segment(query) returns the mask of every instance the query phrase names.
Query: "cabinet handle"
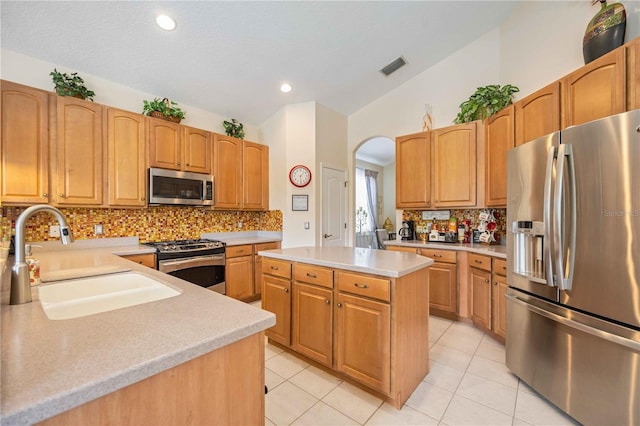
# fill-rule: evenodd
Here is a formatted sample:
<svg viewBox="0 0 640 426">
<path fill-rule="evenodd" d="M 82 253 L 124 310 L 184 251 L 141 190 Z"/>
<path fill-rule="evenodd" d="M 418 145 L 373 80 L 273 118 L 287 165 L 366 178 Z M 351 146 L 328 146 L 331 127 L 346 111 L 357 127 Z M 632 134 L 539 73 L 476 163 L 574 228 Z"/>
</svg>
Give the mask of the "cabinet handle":
<svg viewBox="0 0 640 426">
<path fill-rule="evenodd" d="M 330 304 L 331 303 L 329 299 L 326 299 L 326 304 Z"/>
<path fill-rule="evenodd" d="M 145 197 L 141 197 L 140 201 L 141 199 L 141 201 L 145 201 Z"/>
<path fill-rule="evenodd" d="M 48 197 L 48 193 L 44 193 L 43 192 L 42 197 Z"/>
<path fill-rule="evenodd" d="M 370 287 L 369 286 L 365 284 L 354 283 L 354 286 L 360 288 L 366 289 Z"/>
<path fill-rule="evenodd" d="M 289 292 L 289 289 L 288 288 L 284 288 L 284 292 L 287 293 Z"/>
<path fill-rule="evenodd" d="M 65 198 L 65 194 L 62 193 L 58 195 L 62 198 Z"/>
<path fill-rule="evenodd" d="M 337 307 L 342 308 L 342 304 L 340 302 L 339 304 L 338 302 Z"/>
<path fill-rule="evenodd" d="M 279 268 L 274 266 L 270 266 L 271 271 L 272 270 L 276 270 L 275 271 L 279 270 Z"/>
<path fill-rule="evenodd" d="M 313 279 L 317 278 L 317 275 L 308 273 L 306 273 L 307 276 L 311 278 L 315 278 Z"/>
<path fill-rule="evenodd" d="M 475 259 L 474 258 L 474 262 L 478 264 L 482 264 L 483 262 L 483 261 Z"/>
<path fill-rule="evenodd" d="M 491 282 L 487 279 L 483 280 L 487 283 Z"/>
<path fill-rule="evenodd" d="M 187 162 L 186 166 L 190 166 L 189 162 L 188 164 Z M 178 164 L 179 164 L 179 163 L 178 162 Z"/>
<path fill-rule="evenodd" d="M 179 162 L 177 162 L 177 165 L 179 166 L 182 164 Z"/>
<path fill-rule="evenodd" d="M 433 257 L 440 258 L 443 256 L 438 254 L 433 254 Z"/>
<path fill-rule="evenodd" d="M 498 285 L 498 282 L 496 281 L 495 280 L 494 285 Z"/>
</svg>

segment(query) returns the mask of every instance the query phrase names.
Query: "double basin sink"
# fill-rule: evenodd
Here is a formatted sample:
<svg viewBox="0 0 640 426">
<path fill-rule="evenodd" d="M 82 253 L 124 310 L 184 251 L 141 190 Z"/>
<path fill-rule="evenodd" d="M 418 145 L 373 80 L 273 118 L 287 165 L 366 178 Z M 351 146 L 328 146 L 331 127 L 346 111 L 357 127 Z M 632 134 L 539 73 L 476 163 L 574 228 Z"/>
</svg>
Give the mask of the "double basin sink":
<svg viewBox="0 0 640 426">
<path fill-rule="evenodd" d="M 49 319 L 55 320 L 71 319 L 114 310 L 173 297 L 179 295 L 180 291 L 174 289 L 158 280 L 139 272 L 130 271 L 118 273 L 65 280 L 43 285 L 38 288 L 39 298 L 45 313 Z"/>
</svg>

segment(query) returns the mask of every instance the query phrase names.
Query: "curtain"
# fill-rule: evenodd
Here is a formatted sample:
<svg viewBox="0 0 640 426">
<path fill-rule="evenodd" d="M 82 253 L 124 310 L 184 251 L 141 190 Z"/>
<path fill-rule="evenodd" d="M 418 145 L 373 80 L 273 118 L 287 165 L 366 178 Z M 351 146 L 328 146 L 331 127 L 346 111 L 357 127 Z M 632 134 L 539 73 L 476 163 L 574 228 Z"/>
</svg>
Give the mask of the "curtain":
<svg viewBox="0 0 640 426">
<path fill-rule="evenodd" d="M 374 231 L 377 227 L 378 221 L 378 213 L 377 198 L 378 194 L 377 181 L 378 172 L 373 170 L 365 169 L 364 172 L 365 176 L 365 180 L 367 192 L 367 204 L 371 220 L 369 221 L 370 231 Z"/>
</svg>

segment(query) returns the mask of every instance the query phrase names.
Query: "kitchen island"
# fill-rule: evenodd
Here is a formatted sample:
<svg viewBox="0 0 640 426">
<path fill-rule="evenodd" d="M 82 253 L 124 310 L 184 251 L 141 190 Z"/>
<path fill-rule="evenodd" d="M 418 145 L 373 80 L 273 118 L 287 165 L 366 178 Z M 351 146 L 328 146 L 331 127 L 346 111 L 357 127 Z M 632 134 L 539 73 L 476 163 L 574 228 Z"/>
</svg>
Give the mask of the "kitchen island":
<svg viewBox="0 0 640 426">
<path fill-rule="evenodd" d="M 47 424 L 109 424 L 260 423 L 264 421 L 264 330 L 275 323 L 272 314 L 130 261 L 120 256 L 152 253 L 149 247 L 126 239 L 116 245 L 96 246 L 81 241 L 54 249 L 34 249 L 34 255 L 40 262 L 43 280 L 72 278 L 89 274 L 113 274 L 114 280 L 125 270 L 136 271 L 162 282 L 180 293 L 175 297 L 73 319 L 48 320 L 39 300 L 37 286 L 32 290 L 33 302 L 20 305 L 8 305 L 11 256 L 2 271 L 1 405 L 0 420 L 3 425 L 31 424 L 43 421 Z"/>
<path fill-rule="evenodd" d="M 276 314 L 276 325 L 266 331 L 270 341 L 316 365 L 379 396 L 400 409 L 429 371 L 428 337 L 429 301 L 428 267 L 434 263 L 432 259 L 410 253 L 347 247 L 302 247 L 261 251 L 263 277 L 262 308 Z"/>
</svg>

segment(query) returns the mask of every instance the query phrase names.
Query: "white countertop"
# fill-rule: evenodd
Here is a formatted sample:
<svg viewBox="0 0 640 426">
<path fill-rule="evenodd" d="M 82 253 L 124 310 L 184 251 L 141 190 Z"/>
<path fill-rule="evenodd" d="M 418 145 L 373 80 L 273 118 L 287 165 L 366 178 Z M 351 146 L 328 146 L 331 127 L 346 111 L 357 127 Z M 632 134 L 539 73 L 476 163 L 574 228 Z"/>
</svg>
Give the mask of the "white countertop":
<svg viewBox="0 0 640 426">
<path fill-rule="evenodd" d="M 223 241 L 229 246 L 249 244 L 255 244 L 278 241 L 282 241 L 282 233 L 275 231 L 247 231 L 245 232 L 236 232 L 214 233 L 202 233 L 200 237 L 204 239 L 211 239 Z"/>
<path fill-rule="evenodd" d="M 260 256 L 290 261 L 307 263 L 322 266 L 395 278 L 403 276 L 415 271 L 429 266 L 435 262 L 431 259 L 411 253 L 363 248 L 345 247 L 299 247 L 293 248 L 267 250 L 258 252 Z"/>
<path fill-rule="evenodd" d="M 502 245 L 497 245 L 475 244 L 471 243 L 465 244 L 455 243 L 433 242 L 417 240 L 387 240 L 382 242 L 388 246 L 396 246 L 422 248 L 432 248 L 471 252 L 506 259 L 506 246 Z"/>
<path fill-rule="evenodd" d="M 182 293 L 175 297 L 69 320 L 48 320 L 39 301 L 37 287 L 32 288 L 33 302 L 20 305 L 8 305 L 12 257 L 2 276 L 1 394 L 0 419 L 7 425 L 32 424 L 134 383 L 263 330 L 275 324 L 275 318 L 273 314 L 119 257 L 113 254 L 134 254 L 149 253 L 149 247 L 132 244 L 97 247 L 83 243 L 62 247 L 58 251 L 50 247 L 34 248 L 34 255 L 40 262 L 43 278 L 61 271 L 112 268 L 124 268 L 141 272 L 164 282 Z"/>
</svg>

